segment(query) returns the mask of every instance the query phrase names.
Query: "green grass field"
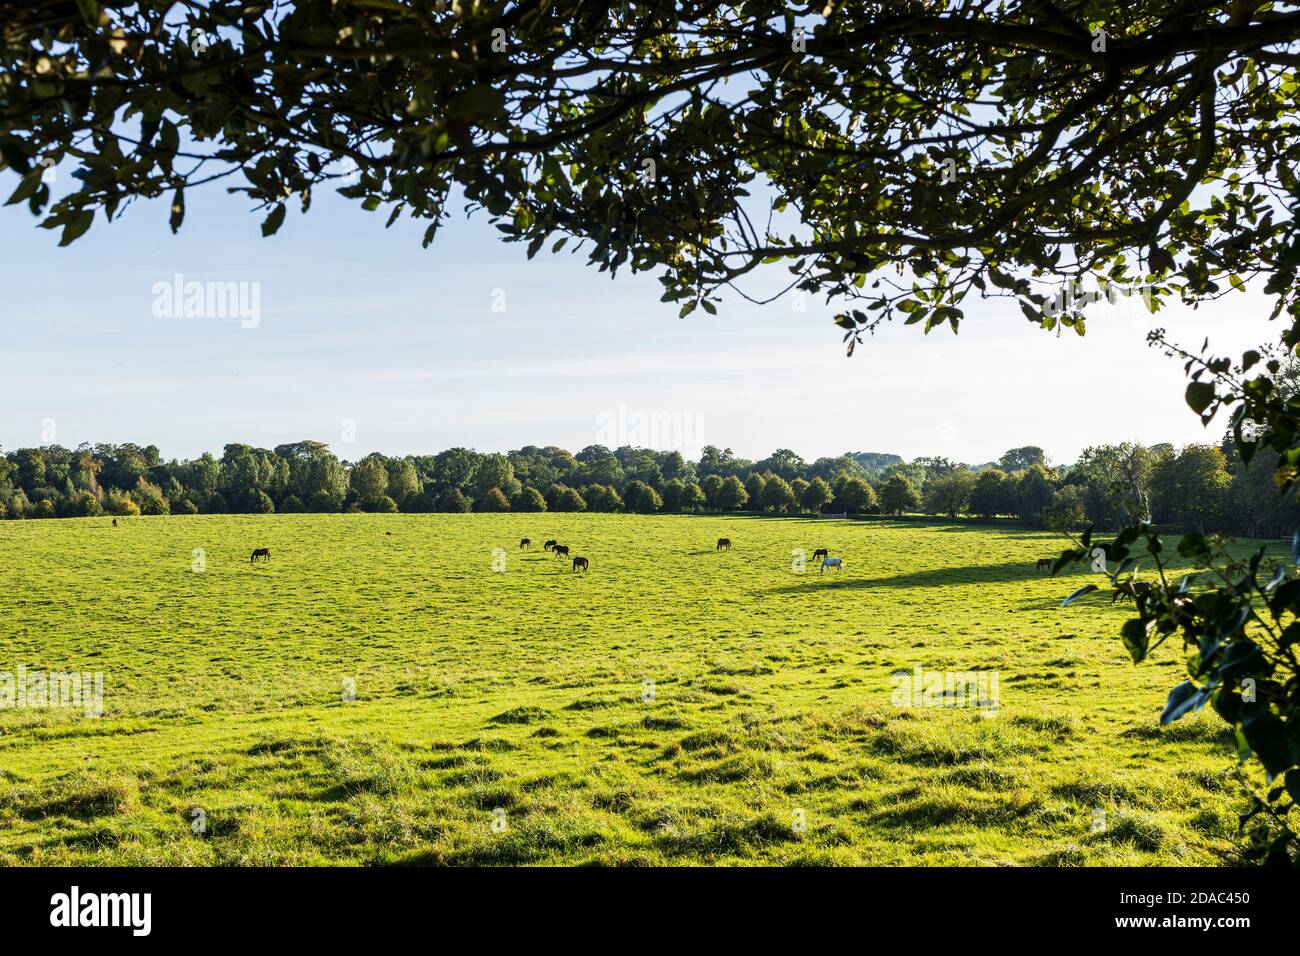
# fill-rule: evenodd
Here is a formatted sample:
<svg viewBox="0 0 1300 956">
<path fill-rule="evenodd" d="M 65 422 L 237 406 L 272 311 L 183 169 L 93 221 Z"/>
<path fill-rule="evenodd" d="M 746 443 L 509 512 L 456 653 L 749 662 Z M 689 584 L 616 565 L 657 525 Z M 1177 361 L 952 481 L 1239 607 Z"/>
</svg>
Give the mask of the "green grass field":
<svg viewBox="0 0 1300 956">
<path fill-rule="evenodd" d="M 104 716 L 33 707 L 0 710 L 0 863 L 7 864 L 987 864 L 1214 864 L 1231 854 L 1241 801 L 1230 737 L 1214 716 L 1194 716 L 1162 731 L 1156 720 L 1168 690 L 1184 676 L 1177 646 L 1135 667 L 1115 635 L 1126 612 L 1094 596 L 1062 610 L 1059 600 L 1090 577 L 1084 569 L 1054 580 L 1033 571 L 1033 559 L 1057 553 L 1063 543 L 1047 534 L 964 525 L 739 518 L 513 514 L 212 516 L 0 523 L 0 670 L 103 671 Z M 897 707 L 891 697 L 893 671 L 998 671 L 998 710 Z M 825 546 L 846 559 L 843 575 L 792 572 L 791 549 Z M 592 560 L 588 577 L 539 550 L 553 536 Z M 255 546 L 271 547 L 271 562 L 249 566 Z M 205 550 L 206 571 L 192 572 L 193 549 Z M 505 573 L 492 571 L 495 547 L 506 551 Z M 736 548 L 716 554 L 713 542 L 725 534 Z M 195 809 L 203 810 L 207 832 L 194 834 Z"/>
</svg>

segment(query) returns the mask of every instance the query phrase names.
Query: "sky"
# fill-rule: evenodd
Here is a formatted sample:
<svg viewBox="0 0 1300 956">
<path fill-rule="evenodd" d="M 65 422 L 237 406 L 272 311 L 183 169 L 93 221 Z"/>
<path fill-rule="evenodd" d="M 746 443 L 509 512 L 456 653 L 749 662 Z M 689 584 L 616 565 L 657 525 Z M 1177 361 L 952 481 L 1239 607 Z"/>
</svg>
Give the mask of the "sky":
<svg viewBox="0 0 1300 956">
<path fill-rule="evenodd" d="M 1219 440 L 1221 423 L 1204 428 L 1185 404 L 1182 365 L 1144 344 L 1149 328 L 1162 325 L 1183 345 L 1234 354 L 1277 338 L 1265 297 L 1251 290 L 1192 310 L 1174 306 L 1152 318 L 1137 298 L 1091 308 L 1086 337 L 1037 330 L 1009 301 L 971 302 L 960 335 L 889 323 L 848 359 L 831 317 L 838 309 L 816 298 L 754 306 L 733 294 L 718 311 L 680 319 L 653 276 L 622 272 L 613 280 L 566 252 L 527 260 L 522 246 L 501 243 L 486 218 L 453 217 L 428 249 L 421 249 L 422 226 L 404 220 L 385 230 L 385 212 L 368 213 L 338 196 L 317 197 L 307 216 L 292 209 L 278 234 L 262 239 L 259 215 L 219 186 L 189 196 L 180 235 L 170 235 L 167 202 L 139 203 L 64 249 L 22 206 L 0 209 L 3 339 L 0 355 L 0 451 L 33 445 L 131 441 L 157 445 L 165 458 L 188 458 L 235 441 L 265 447 L 303 439 L 325 441 L 342 457 L 431 453 L 456 445 L 499 452 L 527 445 L 640 445 L 696 455 L 708 443 L 756 460 L 785 447 L 809 460 L 853 450 L 940 456 L 978 465 L 1021 445 L 1040 445 L 1054 464 L 1069 464 L 1089 445 L 1122 441 L 1189 443 Z M 185 286 L 230 283 L 248 308 L 237 316 L 184 315 Z M 17 177 L 3 172 L 0 189 L 11 192 Z M 70 187 L 55 172 L 54 195 Z"/>
</svg>

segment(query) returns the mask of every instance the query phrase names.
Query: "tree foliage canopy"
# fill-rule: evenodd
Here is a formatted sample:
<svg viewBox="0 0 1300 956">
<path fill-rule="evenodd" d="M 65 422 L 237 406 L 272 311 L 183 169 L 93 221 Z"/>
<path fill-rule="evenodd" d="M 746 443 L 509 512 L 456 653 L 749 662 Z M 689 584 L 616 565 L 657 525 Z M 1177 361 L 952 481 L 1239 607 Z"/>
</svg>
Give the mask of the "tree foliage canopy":
<svg viewBox="0 0 1300 956">
<path fill-rule="evenodd" d="M 369 209 L 427 220 L 426 243 L 462 195 L 531 253 L 575 239 L 600 270 L 658 270 L 667 300 L 712 311 L 717 293 L 766 263 L 785 262 L 794 286 L 863 302 L 838 317 L 851 344 L 884 317 L 957 328 L 969 293 L 1016 297 L 1031 322 L 1084 328 L 1080 300 L 1053 297 L 1060 282 L 1090 277 L 1118 285 L 1164 281 L 1157 293 L 1202 300 L 1263 272 L 1272 291 L 1290 290 L 1300 256 L 1289 200 L 1299 192 L 1300 147 L 1292 134 L 1300 11 L 1284 3 L 1059 0 L 860 0 L 809 7 L 769 0 L 729 3 L 417 0 L 53 0 L 40 4 L 0 2 L 0 155 L 20 177 L 14 194 L 70 243 L 100 215 L 111 219 L 136 197 L 167 197 L 173 230 L 182 226 L 187 192 L 218 179 L 263 211 L 263 233 L 276 232 L 291 204 L 306 210 L 316 189 L 334 187 Z M 73 164 L 81 188 L 54 202 L 40 174 L 48 162 Z"/>
</svg>

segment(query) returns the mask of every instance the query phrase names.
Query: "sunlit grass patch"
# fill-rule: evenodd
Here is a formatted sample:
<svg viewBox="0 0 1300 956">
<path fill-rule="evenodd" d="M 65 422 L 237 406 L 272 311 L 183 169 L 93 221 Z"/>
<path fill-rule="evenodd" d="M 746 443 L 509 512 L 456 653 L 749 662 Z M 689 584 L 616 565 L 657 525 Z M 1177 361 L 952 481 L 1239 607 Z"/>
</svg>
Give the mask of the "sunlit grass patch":
<svg viewBox="0 0 1300 956">
<path fill-rule="evenodd" d="M 0 710 L 0 863 L 165 865 L 432 864 L 1150 865 L 1212 863 L 1231 858 L 1240 796 L 1230 735 L 1211 713 L 1160 728 L 1158 713 L 1183 664 L 1175 653 L 1136 668 L 1114 635 L 1129 611 L 1100 602 L 1058 606 L 1087 570 L 1054 579 L 1034 572 L 1033 561 L 1060 546 L 1048 536 L 976 525 L 510 513 L 505 515 L 212 516 L 124 520 L 111 536 L 95 521 L 3 522 L 0 564 L 22 580 L 0 591 L 1 653 L 29 667 L 104 672 L 104 717 L 43 710 Z M 569 540 L 594 559 L 590 576 L 561 573 L 558 563 L 509 551 L 504 573 L 492 572 L 493 549 L 524 538 Z M 791 572 L 790 549 L 826 547 L 850 559 L 837 579 Z M 896 673 L 957 675 L 932 707 L 893 694 Z M 999 674 L 997 708 L 972 707 L 979 677 Z M 248 546 L 271 546 L 275 560 L 249 567 Z M 193 547 L 207 551 L 206 573 L 188 571 Z M 729 554 L 711 550 L 722 535 L 735 542 Z"/>
</svg>

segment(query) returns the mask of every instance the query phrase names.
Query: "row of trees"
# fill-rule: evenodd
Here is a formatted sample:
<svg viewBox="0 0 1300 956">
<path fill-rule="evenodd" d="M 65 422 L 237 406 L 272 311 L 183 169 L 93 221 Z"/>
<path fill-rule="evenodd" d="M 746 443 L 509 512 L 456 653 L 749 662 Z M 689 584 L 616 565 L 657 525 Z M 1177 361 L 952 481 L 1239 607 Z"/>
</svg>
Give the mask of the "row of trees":
<svg viewBox="0 0 1300 956">
<path fill-rule="evenodd" d="M 118 445 L 24 448 L 0 457 L 0 516 L 12 518 L 148 514 L 315 512 L 622 511 L 639 513 L 746 510 L 771 513 L 845 512 L 893 515 L 919 513 L 947 516 L 1013 517 L 1035 526 L 1058 528 L 1115 528 L 1139 519 L 1189 529 L 1270 536 L 1288 533 L 1300 520 L 1296 499 L 1277 495 L 1268 454 L 1246 469 L 1226 439 L 1223 446 L 1118 444 L 1088 448 L 1073 467 L 1048 467 L 1042 449 L 1031 445 L 1009 451 L 997 462 L 973 467 L 936 457 L 904 462 L 900 457 L 858 452 L 808 463 L 787 448 L 755 463 L 709 445 L 696 463 L 675 452 L 589 446 L 575 455 L 561 448 L 529 446 L 503 455 L 456 448 L 430 456 L 388 457 L 374 453 L 354 463 L 339 460 L 323 442 L 305 441 L 263 449 L 241 444 L 226 445 L 220 458 L 207 454 L 188 461 L 163 461 L 156 446 Z"/>
<path fill-rule="evenodd" d="M 0 458 L 0 516 L 12 518 L 184 513 L 275 512 L 527 510 L 655 512 L 750 508 L 778 511 L 817 510 L 841 494 L 851 511 L 870 504 L 869 479 L 883 461 L 902 463 L 899 457 L 862 453 L 808 463 L 786 449 L 756 463 L 710 445 L 695 463 L 677 453 L 590 445 L 575 455 L 561 448 L 529 446 L 503 455 L 454 447 L 436 455 L 393 458 L 374 453 L 352 464 L 341 460 L 322 442 L 305 441 L 264 449 L 242 444 L 226 445 L 219 459 L 206 453 L 190 461 L 164 461 L 155 445 L 84 445 L 72 450 L 58 446 L 18 449 Z"/>
<path fill-rule="evenodd" d="M 1193 444 L 1177 449 L 1168 444 L 1145 446 L 1134 443 L 1088 447 L 1072 467 L 1051 469 L 1040 461 L 1014 473 L 995 466 L 974 470 L 959 466 L 940 472 L 930 471 L 925 486 L 921 510 L 934 514 L 1014 515 L 1035 526 L 1071 530 L 1092 526 L 1110 530 L 1146 521 L 1165 527 L 1206 532 L 1222 531 L 1254 537 L 1278 537 L 1290 534 L 1300 522 L 1300 509 L 1294 496 L 1279 496 L 1273 475 L 1277 454 L 1263 450 L 1248 469 L 1226 438 L 1221 446 Z"/>
</svg>

